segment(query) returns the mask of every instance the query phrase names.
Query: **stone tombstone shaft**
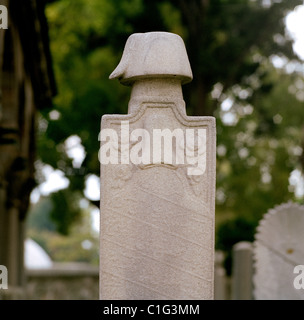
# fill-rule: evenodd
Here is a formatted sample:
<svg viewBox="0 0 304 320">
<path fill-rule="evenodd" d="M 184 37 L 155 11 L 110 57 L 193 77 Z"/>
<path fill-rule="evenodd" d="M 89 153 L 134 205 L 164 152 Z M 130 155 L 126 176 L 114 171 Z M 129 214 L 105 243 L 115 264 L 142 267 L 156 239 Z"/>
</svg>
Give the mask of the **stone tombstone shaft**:
<svg viewBox="0 0 304 320">
<path fill-rule="evenodd" d="M 216 160 L 215 156 L 216 140 L 215 118 L 211 117 L 199 117 L 186 115 L 181 85 L 192 81 L 192 73 L 183 40 L 175 34 L 165 32 L 133 33 L 127 40 L 120 63 L 110 76 L 110 79 L 118 78 L 121 83 L 132 87 L 127 115 L 103 115 L 101 123 L 99 159 L 101 163 L 100 291 L 100 299 L 134 300 L 159 299 L 213 299 L 215 175 Z"/>
</svg>

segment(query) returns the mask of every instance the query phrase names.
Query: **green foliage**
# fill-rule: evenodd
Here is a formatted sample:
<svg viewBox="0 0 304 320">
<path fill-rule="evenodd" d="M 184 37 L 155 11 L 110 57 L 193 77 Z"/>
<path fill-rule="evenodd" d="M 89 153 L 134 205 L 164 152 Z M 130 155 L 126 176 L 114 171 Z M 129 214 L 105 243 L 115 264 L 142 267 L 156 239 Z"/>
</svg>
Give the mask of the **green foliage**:
<svg viewBox="0 0 304 320">
<path fill-rule="evenodd" d="M 66 201 L 57 199 L 58 204 L 62 206 L 56 208 L 54 198 L 63 196 L 62 192 L 55 193 L 50 197 L 42 197 L 37 203 L 32 205 L 27 222 L 27 236 L 37 242 L 48 254 L 54 262 L 85 262 L 93 264 L 98 264 L 99 260 L 99 239 L 96 233 L 92 229 L 90 211 L 90 207 L 80 209 L 76 205 L 76 209 L 81 211 L 77 215 L 77 221 L 67 223 L 67 219 L 71 219 L 71 217 L 66 218 L 67 214 L 71 214 L 71 210 L 67 210 L 61 205 Z M 61 219 L 57 218 L 54 222 L 61 221 L 61 224 L 57 228 L 51 217 L 52 212 L 61 215 Z M 69 236 L 63 234 L 68 233 L 63 228 L 68 228 L 68 232 Z"/>
<path fill-rule="evenodd" d="M 79 202 L 80 198 L 77 198 L 77 192 L 71 192 L 70 193 L 68 189 L 64 189 L 57 192 L 52 193 L 50 196 L 53 206 L 50 213 L 50 218 L 56 225 L 58 232 L 64 235 L 67 235 L 71 226 L 73 222 L 75 222 L 80 219 L 81 210 L 79 206 Z"/>
<path fill-rule="evenodd" d="M 293 188 L 289 183 L 289 178 L 292 171 L 296 169 L 301 170 L 301 143 L 303 128 L 302 120 L 304 117 L 303 100 L 294 93 L 303 81 L 303 75 L 298 73 L 288 74 L 282 70 L 277 70 L 269 62 L 262 67 L 268 69 L 268 78 L 264 82 L 276 83 L 266 96 L 262 92 L 250 101 L 254 107 L 250 107 L 247 101 L 238 101 L 235 97 L 236 89 L 234 93 L 230 92 L 230 98 L 236 99 L 229 112 L 235 114 L 236 122 L 232 125 L 225 125 L 221 123 L 218 127 L 217 188 L 217 204 L 216 208 L 217 230 L 217 248 L 223 250 L 228 254 L 225 262 L 228 274 L 231 270 L 231 251 L 232 245 L 239 241 L 244 240 L 252 241 L 255 227 L 264 214 L 272 207 L 290 200 L 299 201 L 295 196 Z M 219 121 L 225 117 L 222 108 L 217 114 Z M 221 148 L 226 152 L 220 152 Z"/>
<path fill-rule="evenodd" d="M 53 232 L 34 230 L 36 229 L 32 229 L 28 231 L 28 236 L 35 241 L 47 252 L 51 259 L 55 262 L 84 262 L 92 264 L 98 265 L 99 261 L 99 249 L 98 238 L 93 236 L 92 234 L 78 233 L 74 233 L 68 237 Z"/>
<path fill-rule="evenodd" d="M 34 229 L 44 231 L 53 231 L 57 230 L 55 224 L 51 221 L 50 214 L 51 211 L 53 206 L 51 199 L 46 198 L 41 200 L 37 203 L 33 205 L 33 203 L 31 206 L 28 215 L 27 224 L 27 228 L 32 229 Z"/>
<path fill-rule="evenodd" d="M 241 241 L 247 241 L 252 242 L 254 239 L 253 235 L 257 226 L 255 221 L 251 221 L 243 217 L 237 217 L 233 220 L 229 220 L 222 224 L 220 226 L 217 231 L 216 243 L 219 250 L 226 252 L 226 255 L 224 263 L 226 271 L 227 271 L 227 275 L 231 275 L 232 267 L 232 249 L 233 245 Z"/>
</svg>

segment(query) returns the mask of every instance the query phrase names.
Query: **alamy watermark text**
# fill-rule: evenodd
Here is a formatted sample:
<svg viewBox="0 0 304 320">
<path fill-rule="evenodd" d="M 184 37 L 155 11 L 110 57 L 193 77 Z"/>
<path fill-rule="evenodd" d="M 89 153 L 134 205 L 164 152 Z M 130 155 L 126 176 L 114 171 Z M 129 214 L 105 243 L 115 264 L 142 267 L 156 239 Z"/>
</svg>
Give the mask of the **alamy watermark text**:
<svg viewBox="0 0 304 320">
<path fill-rule="evenodd" d="M 7 269 L 4 265 L 0 265 L 0 289 L 8 289 L 8 273 Z"/>
<path fill-rule="evenodd" d="M 120 130 L 117 131 L 110 128 L 106 129 L 102 129 L 99 135 L 99 140 L 102 144 L 99 151 L 99 160 L 102 165 L 111 164 L 128 164 L 132 163 L 136 165 L 141 165 L 145 166 L 158 165 L 187 166 L 187 175 L 200 175 L 204 174 L 206 167 L 207 129 L 184 129 L 177 128 L 171 131 L 169 128 L 148 130 L 143 128 L 138 128 L 130 132 L 130 128 L 129 121 L 121 121 Z"/>
<path fill-rule="evenodd" d="M 294 280 L 293 284 L 295 289 L 299 290 L 300 289 L 304 289 L 304 265 L 296 265 L 294 269 L 294 274 L 298 274 L 294 279 Z"/>
<path fill-rule="evenodd" d="M 6 7 L 7 6 L 1 5 L 0 6 L 0 29 L 8 29 L 8 11 Z"/>
</svg>

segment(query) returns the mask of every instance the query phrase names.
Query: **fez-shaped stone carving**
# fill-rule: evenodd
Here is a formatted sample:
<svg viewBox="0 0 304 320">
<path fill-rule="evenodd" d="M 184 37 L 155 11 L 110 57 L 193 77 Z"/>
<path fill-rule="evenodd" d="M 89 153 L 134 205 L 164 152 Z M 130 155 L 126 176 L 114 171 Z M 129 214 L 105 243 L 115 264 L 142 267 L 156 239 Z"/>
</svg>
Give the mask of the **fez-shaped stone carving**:
<svg viewBox="0 0 304 320">
<path fill-rule="evenodd" d="M 183 84 L 190 82 L 192 79 L 192 73 L 185 46 L 183 41 L 178 35 L 165 32 L 150 32 L 148 33 L 140 33 L 132 34 L 127 40 L 121 61 L 117 67 L 110 76 L 110 79 L 118 78 L 122 84 L 129 85 L 133 84 L 135 80 L 150 78 L 167 78 L 165 77 L 180 79 Z"/>
</svg>

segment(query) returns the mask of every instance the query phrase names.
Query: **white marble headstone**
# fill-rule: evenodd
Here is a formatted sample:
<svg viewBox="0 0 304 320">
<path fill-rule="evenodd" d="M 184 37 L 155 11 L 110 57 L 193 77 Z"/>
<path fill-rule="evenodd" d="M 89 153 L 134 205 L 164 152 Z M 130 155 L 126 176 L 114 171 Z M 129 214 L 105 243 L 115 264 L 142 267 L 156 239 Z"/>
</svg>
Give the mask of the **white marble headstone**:
<svg viewBox="0 0 304 320">
<path fill-rule="evenodd" d="M 100 272 L 100 299 L 213 299 L 215 174 L 216 159 L 215 154 L 215 119 L 211 117 L 190 117 L 186 115 L 181 85 L 192 80 L 192 73 L 183 41 L 178 35 L 164 32 L 132 34 L 127 41 L 121 61 L 110 77 L 119 79 L 122 84 L 132 86 L 130 101 L 127 115 L 106 115 L 102 117 L 100 138 L 101 144 L 99 156 L 101 163 L 101 209 Z"/>
<path fill-rule="evenodd" d="M 287 203 L 276 207 L 265 214 L 258 227 L 255 238 L 254 249 L 255 272 L 254 279 L 254 295 L 256 300 L 275 300 L 304 299 L 304 207 L 294 203 Z M 299 284 L 302 285 L 299 289 Z"/>
</svg>

